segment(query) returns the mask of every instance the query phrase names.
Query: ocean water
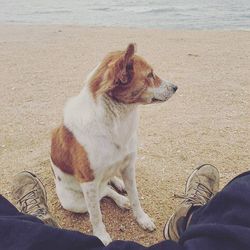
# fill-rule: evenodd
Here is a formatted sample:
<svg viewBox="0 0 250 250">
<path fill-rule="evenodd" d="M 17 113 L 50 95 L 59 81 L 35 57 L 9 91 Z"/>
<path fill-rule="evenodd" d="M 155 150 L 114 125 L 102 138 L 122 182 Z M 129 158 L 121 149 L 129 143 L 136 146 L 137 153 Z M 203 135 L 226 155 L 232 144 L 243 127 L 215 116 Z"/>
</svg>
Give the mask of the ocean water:
<svg viewBox="0 0 250 250">
<path fill-rule="evenodd" d="M 0 0 L 0 23 L 16 23 L 39 24 L 61 24 L 97 26 L 117 26 L 172 29 L 232 29 L 237 30 L 241 29 L 246 30 L 250 30 L 250 0 L 123 0 L 125 1 L 117 0 Z"/>
</svg>

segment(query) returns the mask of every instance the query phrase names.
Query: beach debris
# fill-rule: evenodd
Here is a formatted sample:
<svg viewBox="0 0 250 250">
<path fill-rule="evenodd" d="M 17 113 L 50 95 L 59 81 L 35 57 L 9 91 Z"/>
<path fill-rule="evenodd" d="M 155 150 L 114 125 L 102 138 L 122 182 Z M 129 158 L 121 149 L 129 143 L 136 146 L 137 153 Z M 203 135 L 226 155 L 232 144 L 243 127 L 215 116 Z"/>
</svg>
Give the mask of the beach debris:
<svg viewBox="0 0 250 250">
<path fill-rule="evenodd" d="M 188 56 L 199 57 L 199 56 L 200 55 L 196 54 L 189 53 Z"/>
<path fill-rule="evenodd" d="M 124 232 L 125 232 L 126 227 L 123 225 L 121 225 L 119 229 L 119 231 Z"/>
</svg>

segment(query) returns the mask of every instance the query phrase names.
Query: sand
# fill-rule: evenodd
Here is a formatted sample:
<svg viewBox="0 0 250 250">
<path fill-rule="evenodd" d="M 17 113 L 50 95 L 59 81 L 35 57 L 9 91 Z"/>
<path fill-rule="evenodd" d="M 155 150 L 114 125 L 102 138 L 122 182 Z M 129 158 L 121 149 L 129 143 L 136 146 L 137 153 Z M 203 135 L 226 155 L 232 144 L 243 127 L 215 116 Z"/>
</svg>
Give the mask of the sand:
<svg viewBox="0 0 250 250">
<path fill-rule="evenodd" d="M 217 166 L 221 173 L 221 188 L 236 175 L 250 168 L 249 152 L 250 148 L 250 32 L 244 31 L 173 31 L 120 28 L 97 28 L 74 26 L 50 26 L 0 25 L 0 98 L 1 102 L 0 125 L 0 165 L 1 171 L 0 192 L 9 199 L 13 173 L 23 170 L 28 170 L 37 174 L 45 184 L 48 194 L 49 207 L 64 228 L 91 233 L 90 223 L 87 215 L 73 214 L 62 209 L 56 196 L 49 161 L 50 131 L 62 121 L 62 109 L 67 98 L 78 93 L 88 72 L 110 51 L 125 48 L 129 42 L 136 42 L 138 46 L 138 53 L 146 58 L 153 66 L 159 75 L 176 83 L 179 88 L 176 94 L 166 103 L 140 107 L 140 117 L 137 171 L 137 181 L 142 204 L 146 211 L 155 219 L 157 229 L 154 233 L 145 232 L 136 224 L 131 211 L 121 211 L 111 200 L 105 199 L 101 204 L 104 220 L 108 231 L 114 239 L 134 240 L 146 245 L 162 240 L 162 229 L 166 220 L 172 213 L 180 201 L 172 196 L 183 192 L 185 181 L 191 171 L 197 166 L 203 163 L 211 163 Z"/>
</svg>

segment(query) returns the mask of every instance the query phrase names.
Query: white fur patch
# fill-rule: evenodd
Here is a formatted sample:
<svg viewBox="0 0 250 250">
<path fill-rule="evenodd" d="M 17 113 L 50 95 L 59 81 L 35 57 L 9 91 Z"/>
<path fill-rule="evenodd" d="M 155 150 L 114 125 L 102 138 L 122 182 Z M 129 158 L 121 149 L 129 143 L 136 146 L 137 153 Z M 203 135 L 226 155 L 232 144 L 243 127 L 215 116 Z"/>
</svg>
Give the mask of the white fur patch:
<svg viewBox="0 0 250 250">
<path fill-rule="evenodd" d="M 175 92 L 174 87 L 176 86 L 171 83 L 167 81 L 162 81 L 159 87 L 153 87 L 155 88 L 149 87 L 147 91 L 151 93 L 152 93 L 153 98 L 160 101 L 165 101 L 171 97 Z"/>
</svg>

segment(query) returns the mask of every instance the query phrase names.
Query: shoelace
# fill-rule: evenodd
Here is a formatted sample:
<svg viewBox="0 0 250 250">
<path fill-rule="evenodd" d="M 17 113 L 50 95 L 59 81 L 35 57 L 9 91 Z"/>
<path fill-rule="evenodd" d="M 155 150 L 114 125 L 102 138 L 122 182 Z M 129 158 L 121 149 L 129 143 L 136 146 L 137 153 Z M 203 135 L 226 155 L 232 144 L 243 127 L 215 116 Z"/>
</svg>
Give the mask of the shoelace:
<svg viewBox="0 0 250 250">
<path fill-rule="evenodd" d="M 177 198 L 183 199 L 185 203 L 192 205 L 202 206 L 206 204 L 211 198 L 214 195 L 212 191 L 207 187 L 204 184 L 197 182 L 197 187 L 195 188 L 194 189 L 195 192 L 190 195 L 186 194 L 180 195 L 175 194 L 173 195 Z"/>
<path fill-rule="evenodd" d="M 19 203 L 21 210 L 21 212 L 28 214 L 31 214 L 37 216 L 41 216 L 46 214 L 46 209 L 41 207 L 40 206 L 40 200 L 38 196 L 37 195 L 37 190 L 32 190 L 19 199 L 18 203 Z"/>
</svg>

